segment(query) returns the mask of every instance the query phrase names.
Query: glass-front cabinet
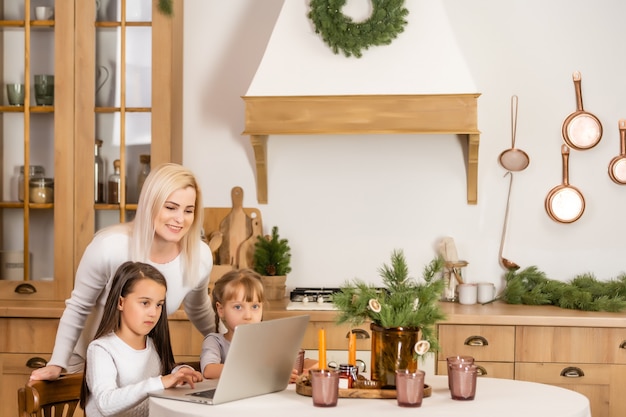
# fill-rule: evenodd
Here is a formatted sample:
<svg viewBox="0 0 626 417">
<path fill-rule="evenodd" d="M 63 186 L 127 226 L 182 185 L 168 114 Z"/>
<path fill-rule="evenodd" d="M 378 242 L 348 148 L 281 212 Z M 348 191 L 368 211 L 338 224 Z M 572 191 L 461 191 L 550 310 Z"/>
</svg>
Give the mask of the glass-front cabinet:
<svg viewBox="0 0 626 417">
<path fill-rule="evenodd" d="M 57 279 L 73 275 L 72 265 L 60 260 L 72 256 L 73 193 L 72 181 L 73 152 L 74 92 L 73 5 L 69 2 L 60 2 L 25 0 L 5 0 L 0 11 L 0 37 L 2 44 L 2 59 L 0 67 L 3 93 L 0 108 L 1 177 L 2 193 L 0 204 L 0 231 L 2 238 L 0 249 L 0 290 L 3 298 L 44 300 L 57 298 L 71 290 L 71 281 Z M 70 226 L 66 228 L 54 226 L 62 224 Z"/>
<path fill-rule="evenodd" d="M 182 1 L 174 1 L 174 16 L 166 16 L 157 10 L 157 0 L 1 0 L 0 35 L 2 42 L 2 60 L 0 64 L 4 91 L 0 107 L 2 179 L 0 269 L 0 300 L 64 300 L 71 291 L 74 274 L 83 252 L 97 230 L 112 224 L 133 220 L 141 185 L 151 167 L 170 161 L 182 162 Z M 21 85 L 24 93 L 23 105 L 16 92 Z M 53 87 L 53 94 L 44 88 Z"/>
</svg>

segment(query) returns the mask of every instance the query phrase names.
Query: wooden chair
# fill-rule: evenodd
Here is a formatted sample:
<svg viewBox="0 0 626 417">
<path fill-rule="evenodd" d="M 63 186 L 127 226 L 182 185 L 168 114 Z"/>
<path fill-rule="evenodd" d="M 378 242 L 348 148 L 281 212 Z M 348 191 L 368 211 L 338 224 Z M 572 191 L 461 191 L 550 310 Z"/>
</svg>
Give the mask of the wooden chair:
<svg viewBox="0 0 626 417">
<path fill-rule="evenodd" d="M 64 375 L 53 381 L 30 381 L 23 388 L 19 388 L 18 393 L 18 399 L 19 417 L 72 417 L 78 406 L 82 384 L 83 373 Z"/>
</svg>

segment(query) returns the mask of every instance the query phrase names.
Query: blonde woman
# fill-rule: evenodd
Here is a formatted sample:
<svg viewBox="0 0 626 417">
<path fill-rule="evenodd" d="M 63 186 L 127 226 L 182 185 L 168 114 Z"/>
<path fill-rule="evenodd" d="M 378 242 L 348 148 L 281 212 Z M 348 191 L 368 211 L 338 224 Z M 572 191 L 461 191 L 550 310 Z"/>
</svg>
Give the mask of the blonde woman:
<svg viewBox="0 0 626 417">
<path fill-rule="evenodd" d="M 202 198 L 198 183 L 192 172 L 177 164 L 168 163 L 155 168 L 147 178 L 141 191 L 135 219 L 131 222 L 111 226 L 98 232 L 86 249 L 77 270 L 74 288 L 59 323 L 52 357 L 46 366 L 32 372 L 31 380 L 54 380 L 64 371 L 71 373 L 82 372 L 87 345 L 93 338 L 101 318 L 113 276 L 120 265 L 127 261 L 142 262 L 152 265 L 167 279 L 167 315 L 171 315 L 182 305 L 192 323 L 205 336 L 215 330 L 215 317 L 207 291 L 212 263 L 212 256 L 209 247 L 201 241 L 201 230 L 203 221 Z"/>
</svg>

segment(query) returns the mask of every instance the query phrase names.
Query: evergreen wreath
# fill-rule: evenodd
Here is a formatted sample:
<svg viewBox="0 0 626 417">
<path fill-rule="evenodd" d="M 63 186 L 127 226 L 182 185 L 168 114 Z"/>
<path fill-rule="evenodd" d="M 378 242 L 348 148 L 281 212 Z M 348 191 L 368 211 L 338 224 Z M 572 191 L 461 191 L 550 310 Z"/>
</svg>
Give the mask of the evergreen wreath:
<svg viewBox="0 0 626 417">
<path fill-rule="evenodd" d="M 310 0 L 310 9 L 308 16 L 314 24 L 316 33 L 321 35 L 324 41 L 337 55 L 341 49 L 347 58 L 353 55 L 360 59 L 362 55 L 362 49 L 367 49 L 371 46 L 388 45 L 403 31 L 407 22 L 405 18 L 409 12 L 404 6 L 404 0 L 371 0 L 373 10 L 370 16 L 363 22 L 355 22 L 349 17 L 342 13 L 342 9 L 347 0 Z"/>
<path fill-rule="evenodd" d="M 510 304 L 543 305 L 554 305 L 562 308 L 589 311 L 596 311 L 619 312 L 626 308 L 626 274 L 622 273 L 617 278 L 604 282 L 599 281 L 590 273 L 577 275 L 569 282 L 564 282 L 548 279 L 545 273 L 540 271 L 535 265 L 520 271 L 511 270 L 505 275 L 506 286 L 499 297 Z"/>
</svg>

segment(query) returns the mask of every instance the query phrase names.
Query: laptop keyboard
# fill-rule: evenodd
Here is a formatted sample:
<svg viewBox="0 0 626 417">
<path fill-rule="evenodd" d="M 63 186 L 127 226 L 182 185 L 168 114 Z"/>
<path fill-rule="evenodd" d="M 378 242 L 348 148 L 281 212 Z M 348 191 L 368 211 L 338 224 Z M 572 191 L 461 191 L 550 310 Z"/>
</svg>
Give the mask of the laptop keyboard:
<svg viewBox="0 0 626 417">
<path fill-rule="evenodd" d="M 214 389 L 209 389 L 209 390 L 194 392 L 195 393 L 190 393 L 189 395 L 206 398 L 212 399 L 214 396 L 216 390 Z"/>
</svg>

